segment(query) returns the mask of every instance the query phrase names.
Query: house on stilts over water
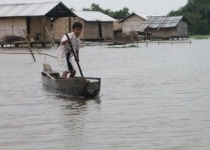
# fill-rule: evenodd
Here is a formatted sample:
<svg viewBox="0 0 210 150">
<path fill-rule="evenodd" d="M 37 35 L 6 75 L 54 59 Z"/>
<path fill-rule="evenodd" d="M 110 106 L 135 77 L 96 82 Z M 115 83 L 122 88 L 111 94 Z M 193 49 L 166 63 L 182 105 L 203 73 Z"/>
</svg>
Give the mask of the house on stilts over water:
<svg viewBox="0 0 210 150">
<path fill-rule="evenodd" d="M 53 23 L 55 36 L 53 36 L 57 39 L 59 39 L 62 35 L 63 30 L 67 31 L 71 26 L 74 22 L 78 21 L 82 23 L 83 25 L 83 29 L 81 34 L 80 37 L 83 40 L 92 41 L 97 40 L 95 41 L 104 40 L 112 40 L 114 36 L 114 22 L 118 21 L 117 20 L 101 12 L 97 11 L 74 11 L 74 13 L 78 16 L 74 18 L 71 18 L 71 22 L 72 23 L 68 24 L 68 18 L 65 17 L 56 19 Z"/>
<path fill-rule="evenodd" d="M 18 46 L 24 43 L 26 41 L 22 40 L 26 37 L 24 33 L 24 32 L 28 34 L 31 40 L 32 38 L 31 45 L 39 43 L 43 46 L 44 46 L 52 40 L 54 39 L 52 31 L 53 31 L 52 20 L 56 18 L 63 17 L 76 17 L 76 14 L 73 12 L 66 6 L 61 2 L 45 2 L 43 3 L 32 3 L 10 4 L 1 4 L 0 7 L 0 45 L 2 48 L 5 44 L 12 43 L 16 43 L 13 45 Z M 19 39 L 22 41 L 12 41 L 10 38 L 10 41 L 5 41 L 5 37 L 9 37 L 7 36 L 23 37 Z"/>
<path fill-rule="evenodd" d="M 145 33 L 149 33 L 151 41 L 152 40 L 163 39 L 167 40 L 177 38 L 188 38 L 188 25 L 190 24 L 188 20 L 183 16 L 149 16 L 145 22 L 143 26 L 144 27 L 144 31 Z"/>
</svg>

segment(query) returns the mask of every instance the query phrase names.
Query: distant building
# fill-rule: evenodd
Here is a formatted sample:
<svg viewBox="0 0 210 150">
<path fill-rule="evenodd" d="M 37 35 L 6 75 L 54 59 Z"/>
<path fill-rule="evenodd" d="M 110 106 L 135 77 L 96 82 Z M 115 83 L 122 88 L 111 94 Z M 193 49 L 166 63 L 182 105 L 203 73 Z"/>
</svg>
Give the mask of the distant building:
<svg viewBox="0 0 210 150">
<path fill-rule="evenodd" d="M 151 34 L 151 38 L 167 38 L 165 39 L 174 38 L 183 38 L 188 37 L 188 27 L 189 21 L 183 16 L 149 16 L 145 23 L 144 30 L 144 31 Z"/>
<path fill-rule="evenodd" d="M 53 23 L 53 28 L 54 38 L 56 39 L 60 39 L 64 33 L 69 32 L 71 31 L 71 27 L 74 22 L 78 21 L 82 23 L 83 24 L 83 28 L 80 38 L 86 40 L 94 40 L 109 39 L 113 39 L 113 33 L 114 35 L 113 27 L 114 25 L 113 24 L 116 20 L 113 18 L 103 13 L 96 11 L 74 11 L 74 12 L 77 16 L 74 20 L 73 18 L 69 21 L 72 23 L 68 24 L 68 22 L 69 18 L 62 18 L 56 19 Z"/>
<path fill-rule="evenodd" d="M 76 14 L 74 13 L 61 2 L 46 2 L 42 3 L 35 3 L 13 4 L 6 4 L 0 5 L 0 39 L 7 35 L 12 35 L 25 37 L 23 30 L 24 30 L 29 34 L 32 39 L 38 40 L 45 41 L 47 36 L 48 37 L 49 37 L 51 33 L 51 21 L 53 18 L 64 17 L 76 17 Z"/>
<path fill-rule="evenodd" d="M 115 37 L 120 33 L 122 33 L 122 23 L 119 23 L 120 19 L 119 21 L 115 21 L 114 24 L 114 29 L 113 27 L 114 31 L 114 37 Z"/>
<path fill-rule="evenodd" d="M 142 14 L 134 13 L 133 11 L 133 13 L 119 21 L 119 23 L 122 23 L 122 32 L 126 32 L 124 33 L 132 31 L 143 32 L 144 30 L 144 24 L 147 18 L 152 15 L 156 15 L 154 14 Z"/>
</svg>

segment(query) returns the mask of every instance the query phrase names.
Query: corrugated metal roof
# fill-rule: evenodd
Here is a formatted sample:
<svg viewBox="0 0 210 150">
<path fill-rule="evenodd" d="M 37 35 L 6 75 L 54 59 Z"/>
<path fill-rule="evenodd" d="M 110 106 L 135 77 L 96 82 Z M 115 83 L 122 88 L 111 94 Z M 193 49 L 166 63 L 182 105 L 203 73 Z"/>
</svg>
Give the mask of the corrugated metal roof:
<svg viewBox="0 0 210 150">
<path fill-rule="evenodd" d="M 136 15 L 146 20 L 148 18 L 151 16 L 161 16 L 157 14 L 151 14 L 137 13 L 133 12 L 133 13 L 120 20 L 119 23 L 121 23 L 128 18 L 133 17 L 131 16 Z"/>
<path fill-rule="evenodd" d="M 108 22 L 117 21 L 117 20 L 101 12 L 95 11 L 74 11 L 75 14 L 79 17 L 85 20 L 86 21 L 97 21 Z"/>
<path fill-rule="evenodd" d="M 171 17 L 163 16 L 151 16 L 146 20 L 145 24 L 145 28 L 166 28 L 178 26 L 176 25 L 182 20 L 183 16 L 169 16 Z"/>
<path fill-rule="evenodd" d="M 145 19 L 149 18 L 151 16 L 161 16 L 158 14 L 151 14 L 153 13 L 149 14 L 148 14 L 139 13 L 135 14 Z"/>
<path fill-rule="evenodd" d="M 33 3 L 15 4 L 4 4 L 0 5 L 0 17 L 15 17 L 32 16 L 43 16 L 50 12 L 52 9 L 59 5 L 64 7 L 58 9 L 63 13 L 61 9 L 65 10 L 65 15 L 67 14 L 71 14 L 74 16 L 72 17 L 77 16 L 72 12 L 61 2 L 45 2 L 43 3 Z"/>
</svg>

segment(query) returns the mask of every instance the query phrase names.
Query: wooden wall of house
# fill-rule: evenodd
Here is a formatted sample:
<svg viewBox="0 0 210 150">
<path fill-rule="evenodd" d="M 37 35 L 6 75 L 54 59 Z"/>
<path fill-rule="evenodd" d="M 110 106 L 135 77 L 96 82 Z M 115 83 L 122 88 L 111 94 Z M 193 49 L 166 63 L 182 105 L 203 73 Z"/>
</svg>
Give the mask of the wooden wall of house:
<svg viewBox="0 0 210 150">
<path fill-rule="evenodd" d="M 113 22 L 113 30 L 115 31 L 122 30 L 122 23 L 119 23 L 118 21 L 114 21 L 116 22 Z"/>
<path fill-rule="evenodd" d="M 98 22 L 94 21 L 94 22 L 89 21 L 85 21 L 82 19 L 78 17 L 74 18 L 76 19 L 72 18 L 71 23 L 72 25 L 75 22 L 79 21 L 80 22 L 83 24 L 83 28 L 82 32 L 80 36 L 81 39 L 97 39 L 101 38 L 99 36 L 99 31 Z M 113 22 L 99 22 L 101 23 L 102 33 L 102 38 L 114 39 L 113 38 Z"/>
<path fill-rule="evenodd" d="M 61 18 L 57 18 L 53 23 L 53 35 L 52 35 L 55 40 L 60 40 L 65 33 L 69 33 L 69 17 L 59 17 Z"/>
<path fill-rule="evenodd" d="M 83 25 L 83 29 L 81 33 L 80 38 L 83 39 L 84 37 L 84 21 L 81 19 L 77 17 L 74 19 L 75 18 L 71 18 L 69 21 L 69 17 L 59 17 L 61 18 L 57 18 L 53 23 L 53 38 L 56 40 L 60 40 L 65 33 L 68 33 L 72 31 L 72 27 L 73 23 L 78 21 L 82 23 Z"/>
<path fill-rule="evenodd" d="M 101 39 L 99 38 L 108 39 L 113 39 L 113 22 L 100 22 L 101 26 L 102 33 L 102 37 L 99 36 L 99 29 L 98 24 L 100 23 L 96 22 L 84 22 L 84 35 L 81 35 L 81 39 Z"/>
<path fill-rule="evenodd" d="M 69 29 L 69 28 L 71 29 L 74 22 L 80 22 L 83 24 L 83 28 L 81 33 L 80 35 L 80 39 L 87 39 L 89 40 L 94 39 L 98 39 L 99 37 L 99 31 L 98 22 L 95 21 L 93 22 L 84 21 L 84 20 L 78 17 L 74 18 L 71 18 L 70 24 L 72 25 L 70 27 L 69 24 L 69 19 L 65 17 L 66 18 L 62 17 L 63 18 L 57 18 L 53 23 L 53 38 L 56 40 L 60 40 L 62 36 L 66 33 L 70 32 Z M 113 22 L 101 22 L 102 34 L 102 38 L 109 39 L 113 39 Z"/>
<path fill-rule="evenodd" d="M 156 28 L 152 29 L 154 28 L 151 28 L 147 29 L 144 31 L 151 34 L 153 38 L 165 37 L 169 37 L 173 34 L 176 34 L 176 28 L 162 28 L 158 29 Z"/>
<path fill-rule="evenodd" d="M 6 35 L 14 35 L 24 37 L 24 33 L 23 30 L 26 30 L 26 19 L 25 17 L 21 17 L 15 18 L 17 17 L 13 17 L 9 18 L 0 18 L 0 40 Z"/>
<path fill-rule="evenodd" d="M 122 32 L 129 32 L 133 30 L 136 31 L 143 31 L 143 27 L 145 20 L 145 19 L 137 15 L 134 15 L 130 17 L 123 21 L 122 26 Z"/>
<path fill-rule="evenodd" d="M 120 33 L 122 32 L 122 23 L 117 22 L 119 21 L 114 21 L 116 22 L 113 22 L 113 27 L 114 33 L 113 37 L 115 37 Z"/>
<path fill-rule="evenodd" d="M 178 37 L 188 37 L 188 26 L 186 22 L 180 22 L 176 27 L 170 28 L 161 28 L 158 30 L 159 29 L 154 29 L 150 28 L 145 30 L 145 32 L 150 33 L 151 33 L 153 38 L 169 37 L 171 38 Z"/>
<path fill-rule="evenodd" d="M 40 16 L 36 16 L 38 17 L 31 17 L 30 20 L 30 37 L 31 37 L 35 40 L 45 41 L 48 37 L 49 38 L 48 32 L 46 30 L 46 26 L 49 32 L 51 32 L 50 17 Z M 41 34 L 41 36 L 37 37 L 38 34 Z"/>
<path fill-rule="evenodd" d="M 83 38 L 86 39 L 95 39 L 99 38 L 98 27 L 98 23 L 94 22 L 85 22 L 84 33 L 84 34 Z"/>
<path fill-rule="evenodd" d="M 179 36 L 188 36 L 188 24 L 187 23 L 182 21 L 183 22 L 180 22 L 177 26 L 177 32 Z"/>
<path fill-rule="evenodd" d="M 83 31 L 80 36 L 81 39 L 97 39 L 101 38 L 99 36 L 99 29 L 98 24 L 100 23 L 96 22 L 89 22 L 85 21 L 85 22 L 82 20 L 76 20 L 79 21 L 83 24 Z M 113 39 L 113 22 L 100 22 L 101 26 L 102 34 L 102 38 L 107 39 Z"/>
<path fill-rule="evenodd" d="M 113 39 L 114 35 L 114 27 L 113 22 L 105 22 L 103 23 L 102 24 L 102 34 L 103 38 L 109 40 Z"/>
</svg>

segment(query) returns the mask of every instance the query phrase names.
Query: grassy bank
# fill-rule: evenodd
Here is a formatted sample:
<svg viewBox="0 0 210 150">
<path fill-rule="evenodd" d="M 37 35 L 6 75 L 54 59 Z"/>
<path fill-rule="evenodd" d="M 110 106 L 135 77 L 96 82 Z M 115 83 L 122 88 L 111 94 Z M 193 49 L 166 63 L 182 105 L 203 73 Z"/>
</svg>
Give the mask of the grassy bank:
<svg viewBox="0 0 210 150">
<path fill-rule="evenodd" d="M 191 35 L 190 38 L 199 39 L 206 39 L 210 38 L 210 35 Z"/>
</svg>

